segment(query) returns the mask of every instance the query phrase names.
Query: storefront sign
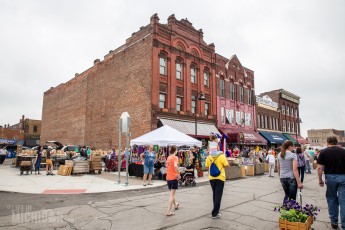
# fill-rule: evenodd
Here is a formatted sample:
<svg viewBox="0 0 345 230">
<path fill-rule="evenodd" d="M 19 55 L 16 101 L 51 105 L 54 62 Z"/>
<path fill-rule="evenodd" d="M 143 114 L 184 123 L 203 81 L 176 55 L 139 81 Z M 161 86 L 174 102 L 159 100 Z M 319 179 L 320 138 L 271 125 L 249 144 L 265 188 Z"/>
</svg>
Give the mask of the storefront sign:
<svg viewBox="0 0 345 230">
<path fill-rule="evenodd" d="M 16 143 L 16 140 L 4 139 L 0 139 L 0 144 L 11 144 L 11 145 Z"/>
<path fill-rule="evenodd" d="M 299 104 L 299 100 L 296 99 L 292 97 L 285 94 L 282 94 L 281 97 L 285 99 L 293 102 Z"/>
<path fill-rule="evenodd" d="M 245 139 L 256 139 L 254 140 L 258 139 L 252 134 L 247 133 L 243 133 Z"/>
<path fill-rule="evenodd" d="M 276 135 L 271 135 L 272 139 L 276 140 L 283 141 L 284 139 Z"/>
<path fill-rule="evenodd" d="M 278 103 L 272 101 L 272 99 L 268 96 L 266 95 L 262 97 L 257 96 L 256 98 L 256 102 L 259 103 L 275 108 L 278 108 Z"/>
</svg>

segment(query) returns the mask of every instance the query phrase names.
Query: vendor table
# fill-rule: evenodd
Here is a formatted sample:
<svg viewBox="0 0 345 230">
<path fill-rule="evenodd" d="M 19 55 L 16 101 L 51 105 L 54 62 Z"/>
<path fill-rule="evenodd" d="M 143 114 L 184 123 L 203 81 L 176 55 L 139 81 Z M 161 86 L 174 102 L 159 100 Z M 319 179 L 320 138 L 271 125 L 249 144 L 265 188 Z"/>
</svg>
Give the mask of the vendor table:
<svg viewBox="0 0 345 230">
<path fill-rule="evenodd" d="M 141 164 L 136 164 L 132 163 L 128 165 L 128 170 L 129 176 L 143 177 L 143 170 L 144 172 L 143 168 L 143 165 Z"/>
</svg>

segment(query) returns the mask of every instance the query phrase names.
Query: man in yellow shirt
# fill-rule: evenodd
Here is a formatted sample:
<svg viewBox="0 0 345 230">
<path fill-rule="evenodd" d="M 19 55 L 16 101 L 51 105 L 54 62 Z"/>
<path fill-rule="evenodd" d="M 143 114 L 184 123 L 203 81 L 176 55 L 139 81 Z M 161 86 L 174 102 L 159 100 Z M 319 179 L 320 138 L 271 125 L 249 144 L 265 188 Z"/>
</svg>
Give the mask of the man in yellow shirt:
<svg viewBox="0 0 345 230">
<path fill-rule="evenodd" d="M 205 166 L 209 169 L 209 177 L 210 183 L 213 193 L 213 203 L 212 218 L 220 218 L 221 214 L 219 213 L 221 202 L 224 186 L 226 177 L 225 175 L 225 171 L 224 167 L 225 167 L 229 166 L 228 162 L 225 156 L 222 152 L 216 151 L 218 152 L 213 152 L 207 157 Z M 214 162 L 220 172 L 221 173 L 217 176 L 211 176 L 210 170 L 212 162 Z M 211 135 L 211 142 L 216 140 Z"/>
</svg>

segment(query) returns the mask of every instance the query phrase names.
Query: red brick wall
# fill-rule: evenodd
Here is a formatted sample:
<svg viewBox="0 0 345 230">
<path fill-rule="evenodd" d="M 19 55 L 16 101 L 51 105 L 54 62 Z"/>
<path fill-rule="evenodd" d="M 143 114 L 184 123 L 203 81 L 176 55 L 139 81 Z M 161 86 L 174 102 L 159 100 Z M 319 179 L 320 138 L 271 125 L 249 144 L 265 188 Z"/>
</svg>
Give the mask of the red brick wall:
<svg viewBox="0 0 345 230">
<path fill-rule="evenodd" d="M 6 139 L 10 139 L 11 140 L 16 138 L 18 140 L 23 140 L 24 138 L 24 131 L 22 130 L 13 130 L 8 128 L 0 127 L 0 138 Z"/>
</svg>

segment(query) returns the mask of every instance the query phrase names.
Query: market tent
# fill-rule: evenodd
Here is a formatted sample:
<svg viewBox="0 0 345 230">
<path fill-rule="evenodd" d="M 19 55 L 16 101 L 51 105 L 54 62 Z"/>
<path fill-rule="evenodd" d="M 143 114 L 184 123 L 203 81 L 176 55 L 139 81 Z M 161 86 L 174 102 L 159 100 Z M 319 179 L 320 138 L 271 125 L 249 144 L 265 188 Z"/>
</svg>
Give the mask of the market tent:
<svg viewBox="0 0 345 230">
<path fill-rule="evenodd" d="M 180 146 L 196 146 L 200 147 L 202 146 L 202 142 L 187 135 L 175 129 L 174 129 L 167 125 L 165 125 L 144 135 L 130 141 L 130 146 L 137 145 L 150 145 L 169 146 L 173 145 Z"/>
</svg>

